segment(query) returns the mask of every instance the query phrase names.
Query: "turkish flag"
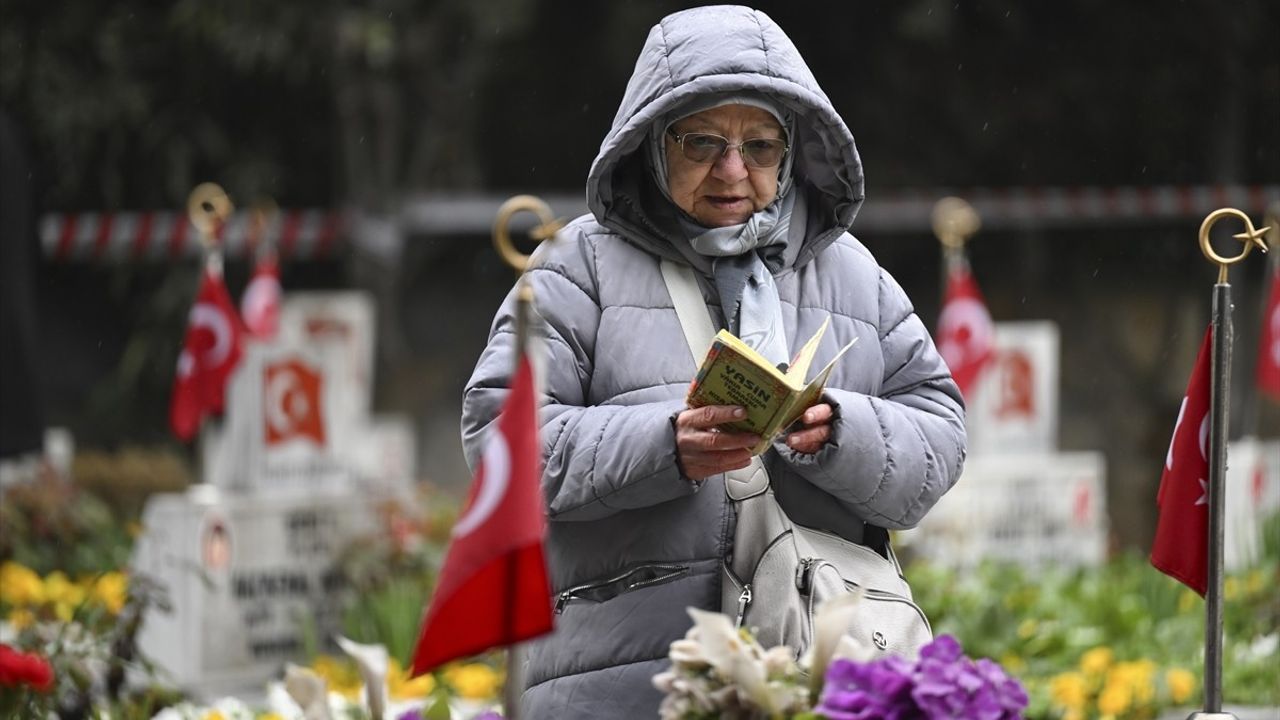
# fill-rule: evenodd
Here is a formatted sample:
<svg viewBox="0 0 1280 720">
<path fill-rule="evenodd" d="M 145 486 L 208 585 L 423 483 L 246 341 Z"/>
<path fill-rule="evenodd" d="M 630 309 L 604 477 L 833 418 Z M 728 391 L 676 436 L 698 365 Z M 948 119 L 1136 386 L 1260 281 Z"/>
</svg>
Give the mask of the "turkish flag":
<svg viewBox="0 0 1280 720">
<path fill-rule="evenodd" d="M 541 450 L 538 439 L 532 371 L 528 358 L 522 357 L 508 398 L 487 439 L 466 508 L 452 530 L 452 538 L 432 601 L 425 615 L 413 659 L 413 674 L 420 675 L 456 658 L 472 655 L 496 646 L 507 645 L 549 632 L 553 627 L 551 597 L 543 550 L 546 522 L 541 486 Z"/>
<path fill-rule="evenodd" d="M 967 267 L 962 266 L 949 272 L 943 308 L 939 318 L 938 337 L 938 348 L 962 394 L 967 396 L 980 373 L 992 356 L 994 348 L 994 325 L 978 287 Z"/>
<path fill-rule="evenodd" d="M 1271 273 L 1271 285 L 1269 299 L 1263 317 L 1263 325 L 1260 337 L 1257 370 L 1257 382 L 1260 390 L 1280 402 L 1280 263 Z"/>
<path fill-rule="evenodd" d="M 322 449 L 325 445 L 325 432 L 323 406 L 323 376 L 321 371 L 296 358 L 290 358 L 281 362 L 269 364 L 264 368 L 264 439 L 266 445 L 273 446 L 298 438 L 309 440 Z"/>
<path fill-rule="evenodd" d="M 1185 584 L 1203 596 L 1207 590 L 1208 523 L 1208 444 L 1211 377 L 1210 366 L 1212 328 L 1205 336 L 1179 412 L 1157 495 L 1158 523 L 1150 559 L 1153 566 Z"/>
<path fill-rule="evenodd" d="M 241 355 L 241 324 L 224 284 L 220 266 L 216 261 L 205 265 L 199 290 L 190 312 L 182 351 L 179 355 L 170 408 L 170 424 L 175 435 L 186 442 L 194 437 L 204 416 L 208 414 L 222 414 L 225 403 L 225 389 L 228 378 L 237 365 Z"/>
<path fill-rule="evenodd" d="M 281 298 L 282 293 L 277 262 L 274 257 L 264 257 L 257 262 L 253 276 L 246 288 L 241 300 L 241 312 L 245 326 L 250 334 L 260 339 L 269 340 L 274 338 L 278 329 Z"/>
</svg>

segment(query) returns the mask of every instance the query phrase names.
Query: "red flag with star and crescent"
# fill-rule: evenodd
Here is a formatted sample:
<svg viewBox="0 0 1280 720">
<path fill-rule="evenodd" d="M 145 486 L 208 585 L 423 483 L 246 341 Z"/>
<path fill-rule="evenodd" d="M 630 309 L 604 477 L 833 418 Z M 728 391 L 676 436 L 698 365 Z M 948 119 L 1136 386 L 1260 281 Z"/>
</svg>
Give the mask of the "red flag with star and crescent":
<svg viewBox="0 0 1280 720">
<path fill-rule="evenodd" d="M 222 414 L 225 403 L 225 390 L 228 379 L 241 357 L 241 330 L 240 321 L 224 284 L 220 262 L 212 257 L 205 266 L 197 295 L 188 317 L 188 324 L 177 366 L 170 404 L 170 425 L 176 436 L 185 441 L 191 440 L 199 429 L 200 423 L 206 415 Z"/>
<path fill-rule="evenodd" d="M 962 394 L 968 398 L 976 380 L 994 354 L 994 325 L 981 293 L 966 264 L 961 264 L 949 272 L 943 307 L 938 320 L 938 350 L 948 366 Z"/>
<path fill-rule="evenodd" d="M 466 508 L 455 526 L 435 593 L 425 614 L 413 659 L 413 675 L 423 674 L 451 660 L 549 633 L 553 626 L 551 593 L 543 551 L 546 523 L 541 486 L 541 450 L 538 439 L 533 374 L 528 358 L 522 357 L 509 395 L 496 422 L 491 427 Z"/>
<path fill-rule="evenodd" d="M 1150 558 L 1152 565 L 1204 596 L 1207 592 L 1208 524 L 1208 443 L 1211 377 L 1210 366 L 1212 329 L 1206 332 L 1179 412 L 1157 495 L 1158 523 Z"/>
</svg>

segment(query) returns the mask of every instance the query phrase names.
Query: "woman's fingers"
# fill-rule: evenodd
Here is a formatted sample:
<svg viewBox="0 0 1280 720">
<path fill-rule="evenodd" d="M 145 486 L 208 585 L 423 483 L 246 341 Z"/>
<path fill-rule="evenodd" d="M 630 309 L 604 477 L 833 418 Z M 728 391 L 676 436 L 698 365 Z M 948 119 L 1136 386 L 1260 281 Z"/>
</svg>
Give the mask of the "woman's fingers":
<svg viewBox="0 0 1280 720">
<path fill-rule="evenodd" d="M 830 404 L 826 403 L 818 403 L 808 408 L 802 415 L 800 420 L 804 425 L 809 426 L 828 424 L 834 418 L 834 413 Z"/>
<path fill-rule="evenodd" d="M 696 453 L 689 455 L 682 455 L 682 462 L 687 476 L 695 480 L 700 480 L 710 476 L 747 467 L 751 463 L 752 455 L 747 449 L 734 451 L 713 453 Z"/>
<path fill-rule="evenodd" d="M 746 467 L 751 461 L 750 449 L 760 442 L 760 437 L 754 433 L 724 432 L 717 430 L 720 425 L 745 418 L 745 409 L 735 406 L 706 406 L 682 411 L 676 418 L 676 442 L 681 466 L 689 478 L 697 480 L 713 475 Z"/>
<path fill-rule="evenodd" d="M 825 404 L 808 409 L 801 420 L 806 428 L 787 434 L 786 443 L 792 450 L 805 454 L 817 453 L 831 437 L 831 427 L 829 423 L 831 417 L 830 406 Z M 812 412 L 819 418 L 811 422 L 808 418 Z M 826 412 L 818 411 L 819 407 L 825 408 Z"/>
<path fill-rule="evenodd" d="M 685 427 L 703 429 L 708 429 L 746 417 L 745 410 L 741 406 L 711 405 L 698 408 L 693 408 L 682 411 L 677 417 L 677 427 Z"/>
</svg>

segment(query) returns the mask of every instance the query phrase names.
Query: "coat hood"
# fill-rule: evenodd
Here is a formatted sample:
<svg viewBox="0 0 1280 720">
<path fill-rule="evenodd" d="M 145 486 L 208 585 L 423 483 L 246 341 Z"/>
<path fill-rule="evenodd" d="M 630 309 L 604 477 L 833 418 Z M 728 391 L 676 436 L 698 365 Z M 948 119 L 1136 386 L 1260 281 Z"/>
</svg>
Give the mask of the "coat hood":
<svg viewBox="0 0 1280 720">
<path fill-rule="evenodd" d="M 795 115 L 793 190 L 804 194 L 803 237 L 791 241 L 799 244 L 787 253 L 792 265 L 802 265 L 848 230 L 864 198 L 863 170 L 853 137 L 783 29 L 762 12 L 739 6 L 710 6 L 670 14 L 650 30 L 614 120 L 587 179 L 587 205 L 598 221 L 648 252 L 707 269 L 710 261 L 692 250 L 677 223 L 674 209 L 653 183 L 645 166 L 643 147 L 653 122 L 704 95 L 759 93 L 790 109 Z"/>
</svg>

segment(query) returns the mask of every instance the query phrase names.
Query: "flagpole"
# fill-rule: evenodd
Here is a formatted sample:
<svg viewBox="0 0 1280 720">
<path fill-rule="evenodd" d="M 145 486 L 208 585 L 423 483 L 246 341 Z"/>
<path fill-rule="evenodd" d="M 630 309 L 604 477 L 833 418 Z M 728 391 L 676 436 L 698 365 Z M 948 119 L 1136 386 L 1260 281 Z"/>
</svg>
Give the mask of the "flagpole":
<svg viewBox="0 0 1280 720">
<path fill-rule="evenodd" d="M 1204 711 L 1191 714 L 1189 720 L 1213 720 L 1235 718 L 1234 714 L 1222 712 L 1223 571 L 1225 484 L 1229 414 L 1231 356 L 1233 340 L 1232 311 L 1228 268 L 1248 255 L 1255 243 L 1265 252 L 1267 248 L 1261 237 L 1266 228 L 1256 231 L 1247 215 L 1238 210 L 1223 208 L 1210 213 L 1202 224 L 1199 236 L 1201 249 L 1208 259 L 1219 266 L 1218 280 L 1213 289 L 1212 312 L 1210 419 L 1208 438 L 1208 541 L 1205 631 Z M 1210 241 L 1210 231 L 1215 223 L 1228 216 L 1242 218 L 1247 232 L 1234 236 L 1244 242 L 1244 248 L 1238 256 L 1226 259 L 1215 252 Z"/>
<path fill-rule="evenodd" d="M 935 204 L 932 213 L 932 227 L 937 238 L 944 249 L 944 260 L 942 270 L 942 288 L 945 295 L 948 278 L 967 263 L 964 251 L 969 238 L 977 232 L 981 224 L 978 214 L 968 202 L 958 197 L 949 196 L 941 199 Z"/>
<path fill-rule="evenodd" d="M 516 350 L 512 370 L 514 375 L 527 351 L 533 307 L 535 300 L 533 290 L 527 279 L 527 271 L 530 266 L 530 257 L 518 251 L 511 240 L 509 228 L 511 218 L 519 211 L 533 212 L 541 222 L 529 234 L 537 241 L 552 239 L 563 223 L 554 218 L 549 206 L 542 199 L 529 195 L 518 195 L 507 200 L 499 209 L 493 228 L 493 242 L 501 257 L 520 274 L 516 284 L 515 331 Z M 521 714 L 521 699 L 525 684 L 524 648 L 522 643 L 514 643 L 507 647 L 507 675 L 503 691 L 504 717 L 508 720 L 518 720 Z M 510 555 L 507 561 L 508 587 L 515 587 L 520 567 Z M 507 625 L 508 637 L 513 636 L 514 614 L 509 606 L 504 620 Z"/>
<path fill-rule="evenodd" d="M 212 182 L 205 182 L 196 186 L 189 195 L 187 205 L 189 222 L 196 228 L 199 241 L 204 251 L 203 263 L 200 272 L 202 278 L 205 272 L 217 276 L 221 284 L 224 270 L 218 235 L 234 208 L 229 196 L 221 186 Z M 208 433 L 212 420 L 205 417 L 202 412 L 198 426 L 199 441 L 202 446 L 208 442 Z"/>
</svg>

